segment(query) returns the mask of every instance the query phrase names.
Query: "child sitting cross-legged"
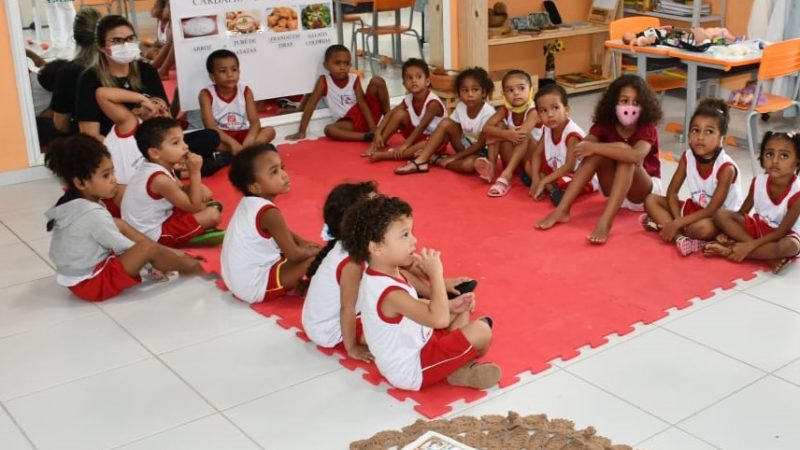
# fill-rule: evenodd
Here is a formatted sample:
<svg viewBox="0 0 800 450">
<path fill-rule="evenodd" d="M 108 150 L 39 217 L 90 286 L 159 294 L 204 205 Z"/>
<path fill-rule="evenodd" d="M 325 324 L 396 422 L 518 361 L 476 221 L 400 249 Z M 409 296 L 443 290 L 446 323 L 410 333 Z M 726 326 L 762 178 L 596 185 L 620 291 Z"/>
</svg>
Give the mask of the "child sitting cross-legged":
<svg viewBox="0 0 800 450">
<path fill-rule="evenodd" d="M 135 137 L 139 150 L 146 159 L 129 181 L 121 206 L 123 219 L 148 237 L 170 247 L 175 247 L 187 244 L 210 244 L 219 243 L 224 235 L 222 231 L 214 229 L 219 222 L 221 205 L 212 201 L 210 190 L 201 183 L 200 171 L 203 161 L 201 156 L 190 152 L 183 138 L 183 131 L 178 122 L 172 118 L 158 117 L 143 121 L 136 130 Z M 175 168 L 184 164 L 189 174 L 189 183 L 184 187 L 174 173 Z"/>
<path fill-rule="evenodd" d="M 163 277 L 165 272 L 178 271 L 183 274 L 198 274 L 202 271 L 197 260 L 154 242 L 121 220 L 113 218 L 99 201 L 114 198 L 117 188 L 111 157 L 105 147 L 95 139 L 85 134 L 52 141 L 45 156 L 45 165 L 65 183 L 67 189 L 55 206 L 45 213 L 48 220 L 47 229 L 53 233 L 49 255 L 56 267 L 56 283 L 70 289 L 76 296 L 89 301 L 104 301 L 141 282 L 140 271 L 148 265 L 152 266 L 150 273 L 157 278 Z"/>
<path fill-rule="evenodd" d="M 448 302 L 441 258 L 437 250 L 424 249 L 419 256 L 415 256 L 416 240 L 412 232 L 413 224 L 410 205 L 397 198 L 377 197 L 357 203 L 346 213 L 342 224 L 343 236 L 342 243 L 355 263 L 368 263 L 360 283 L 357 302 L 366 339 L 379 371 L 394 387 L 410 390 L 418 390 L 445 379 L 453 385 L 485 389 L 497 383 L 501 375 L 500 367 L 491 363 L 478 363 L 474 360 L 486 353 L 492 340 L 491 320 L 487 316 L 471 322 L 470 313 L 475 309 L 475 295 L 468 292 Z M 416 257 L 430 284 L 430 300 L 418 298 L 416 289 L 410 285 L 399 269 L 411 265 Z"/>
</svg>

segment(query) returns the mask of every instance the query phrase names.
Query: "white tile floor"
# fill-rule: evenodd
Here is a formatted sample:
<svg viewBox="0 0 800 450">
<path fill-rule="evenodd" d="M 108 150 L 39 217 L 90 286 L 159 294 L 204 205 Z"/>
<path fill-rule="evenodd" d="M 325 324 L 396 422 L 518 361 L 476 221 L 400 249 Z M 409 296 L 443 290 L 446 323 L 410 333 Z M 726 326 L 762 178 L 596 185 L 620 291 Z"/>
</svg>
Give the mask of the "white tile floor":
<svg viewBox="0 0 800 450">
<path fill-rule="evenodd" d="M 196 279 L 142 287 L 101 305 L 83 303 L 56 286 L 47 254 L 48 241 L 41 212 L 59 197 L 58 183 L 48 180 L 0 188 L 0 449 L 21 449 L 344 449 L 351 441 L 411 423 L 418 418 L 410 403 L 401 403 L 384 393 L 386 386 L 372 386 L 275 324 L 222 294 L 208 280 Z M 452 415 L 516 412 L 570 418 L 580 427 L 592 425 L 614 441 L 652 450 L 731 449 L 800 449 L 800 264 L 794 264 L 778 277 L 767 273 L 683 310 L 623 337 L 612 337 L 609 343 L 566 363 L 557 361 L 552 369 L 537 375 L 523 374 L 519 383 L 502 390 L 494 389 L 476 404 L 456 403 Z M 573 118 L 588 127 L 596 93 L 571 98 Z M 682 118 L 680 96 L 665 98 L 667 120 Z M 731 150 L 749 180 L 749 163 L 743 151 Z M 665 148 L 679 153 L 681 147 L 668 134 L 662 134 Z M 743 121 L 735 114 L 731 134 L 743 136 Z M 798 127 L 797 121 L 782 124 Z"/>
</svg>

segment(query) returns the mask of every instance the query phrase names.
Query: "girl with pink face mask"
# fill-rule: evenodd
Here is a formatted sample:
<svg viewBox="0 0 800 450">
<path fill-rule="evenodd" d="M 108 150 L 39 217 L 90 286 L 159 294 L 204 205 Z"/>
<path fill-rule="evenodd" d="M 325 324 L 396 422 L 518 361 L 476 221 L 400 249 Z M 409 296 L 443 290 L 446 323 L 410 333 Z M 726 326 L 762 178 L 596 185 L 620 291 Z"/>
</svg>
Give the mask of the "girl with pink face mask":
<svg viewBox="0 0 800 450">
<path fill-rule="evenodd" d="M 557 208 L 536 224 L 536 228 L 546 230 L 560 223 L 569 221 L 571 206 L 580 194 L 582 188 L 596 173 L 602 191 L 607 197 L 606 205 L 594 230 L 586 237 L 591 244 L 603 244 L 607 241 L 614 218 L 621 207 L 642 212 L 644 199 L 651 193 L 662 194 L 660 162 L 658 158 L 659 142 L 656 122 L 662 118 L 662 109 L 656 95 L 641 77 L 630 74 L 620 76 L 607 89 L 597 105 L 593 117 L 594 123 L 585 139 L 575 146 L 575 154 L 582 162 Z"/>
</svg>

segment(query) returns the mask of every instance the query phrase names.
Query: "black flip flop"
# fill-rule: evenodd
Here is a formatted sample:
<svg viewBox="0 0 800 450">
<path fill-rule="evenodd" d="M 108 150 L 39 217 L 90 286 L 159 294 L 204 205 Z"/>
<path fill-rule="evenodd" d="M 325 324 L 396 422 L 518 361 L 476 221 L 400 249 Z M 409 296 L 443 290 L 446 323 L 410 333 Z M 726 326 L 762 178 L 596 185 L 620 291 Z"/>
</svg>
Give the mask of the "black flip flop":
<svg viewBox="0 0 800 450">
<path fill-rule="evenodd" d="M 451 300 L 459 296 L 467 293 L 472 292 L 476 289 L 477 285 L 477 280 L 469 280 L 454 286 L 455 290 L 459 292 L 459 294 L 455 294 L 448 292 L 448 299 Z"/>
</svg>

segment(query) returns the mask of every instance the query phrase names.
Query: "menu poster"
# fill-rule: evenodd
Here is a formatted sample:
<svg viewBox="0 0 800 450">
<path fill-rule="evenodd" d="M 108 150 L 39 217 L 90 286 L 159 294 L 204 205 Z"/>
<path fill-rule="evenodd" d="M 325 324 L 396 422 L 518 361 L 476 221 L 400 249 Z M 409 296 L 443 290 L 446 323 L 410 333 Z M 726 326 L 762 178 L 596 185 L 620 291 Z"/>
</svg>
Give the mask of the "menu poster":
<svg viewBox="0 0 800 450">
<path fill-rule="evenodd" d="M 310 92 L 323 69 L 322 64 L 325 50 L 336 41 L 333 20 L 333 8 L 331 2 L 315 3 L 292 3 L 296 0 L 170 0 L 173 38 L 181 106 L 183 110 L 199 109 L 198 93 L 212 83 L 205 65 L 208 54 L 219 49 L 229 49 L 238 55 L 240 67 L 240 82 L 250 87 L 256 100 L 273 98 Z"/>
</svg>

